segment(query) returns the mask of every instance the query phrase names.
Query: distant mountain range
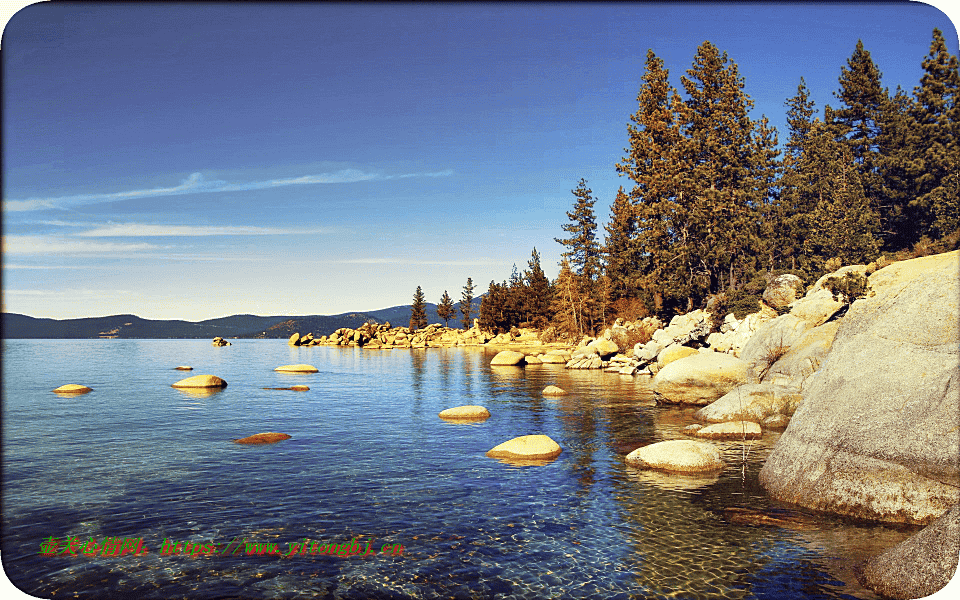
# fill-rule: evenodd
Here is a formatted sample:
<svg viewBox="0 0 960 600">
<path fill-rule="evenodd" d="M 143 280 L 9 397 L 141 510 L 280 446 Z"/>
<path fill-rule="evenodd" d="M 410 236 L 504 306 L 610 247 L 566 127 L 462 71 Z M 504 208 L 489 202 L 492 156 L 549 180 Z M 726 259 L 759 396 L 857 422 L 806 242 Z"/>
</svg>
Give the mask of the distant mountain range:
<svg viewBox="0 0 960 600">
<path fill-rule="evenodd" d="M 222 337 L 227 338 L 286 338 L 296 332 L 301 334 L 312 333 L 317 337 L 327 335 L 342 327 L 356 328 L 367 322 L 380 323 L 388 322 L 393 326 L 408 326 L 411 314 L 411 305 L 403 305 L 374 311 L 341 313 L 337 315 L 275 316 L 236 315 L 197 322 L 178 320 L 158 320 L 144 319 L 134 315 L 119 315 L 60 320 L 34 317 L 13 313 L 2 313 L 0 324 L 0 337 L 7 339 L 78 339 L 104 338 L 139 339 L 189 339 Z M 444 323 L 437 314 L 435 304 L 426 303 L 428 323 Z M 461 327 L 458 311 L 455 318 L 450 320 L 450 327 Z M 478 315 L 480 298 L 474 300 L 473 316 Z"/>
</svg>

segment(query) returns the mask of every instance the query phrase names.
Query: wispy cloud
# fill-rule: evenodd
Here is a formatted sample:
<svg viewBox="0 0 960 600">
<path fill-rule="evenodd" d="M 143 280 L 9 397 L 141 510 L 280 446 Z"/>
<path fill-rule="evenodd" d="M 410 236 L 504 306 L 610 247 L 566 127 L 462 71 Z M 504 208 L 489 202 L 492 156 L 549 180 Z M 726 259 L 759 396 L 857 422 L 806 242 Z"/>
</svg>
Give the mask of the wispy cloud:
<svg viewBox="0 0 960 600">
<path fill-rule="evenodd" d="M 341 264 L 380 264 L 403 265 L 431 265 L 454 266 L 498 265 L 507 264 L 503 261 L 499 261 L 488 258 L 482 257 L 470 260 L 456 261 L 438 259 L 434 260 L 428 259 L 416 259 L 385 257 L 375 257 L 377 258 L 348 259 L 329 261 L 324 261 Z"/>
<path fill-rule="evenodd" d="M 322 233 L 327 230 L 318 228 L 310 229 L 295 229 L 243 226 L 199 226 L 177 225 L 162 225 L 130 223 L 104 225 L 88 231 L 80 232 L 74 235 L 81 237 L 183 237 L 257 235 L 298 235 Z"/>
<path fill-rule="evenodd" d="M 42 236 L 11 235 L 3 237 L 2 249 L 3 255 L 31 255 L 54 254 L 98 254 L 122 252 L 137 252 L 160 249 L 161 246 L 145 243 L 123 243 Z"/>
<path fill-rule="evenodd" d="M 64 208 L 69 206 L 143 198 L 189 194 L 258 190 L 297 185 L 335 184 L 379 180 L 402 179 L 414 177 L 445 177 L 453 174 L 453 170 L 425 173 L 412 173 L 400 175 L 387 175 L 362 171 L 357 169 L 345 169 L 337 172 L 252 182 L 231 182 L 220 180 L 206 180 L 200 172 L 194 173 L 177 186 L 96 194 L 83 194 L 43 198 L 14 199 L 3 201 L 3 211 L 17 212 Z"/>
</svg>

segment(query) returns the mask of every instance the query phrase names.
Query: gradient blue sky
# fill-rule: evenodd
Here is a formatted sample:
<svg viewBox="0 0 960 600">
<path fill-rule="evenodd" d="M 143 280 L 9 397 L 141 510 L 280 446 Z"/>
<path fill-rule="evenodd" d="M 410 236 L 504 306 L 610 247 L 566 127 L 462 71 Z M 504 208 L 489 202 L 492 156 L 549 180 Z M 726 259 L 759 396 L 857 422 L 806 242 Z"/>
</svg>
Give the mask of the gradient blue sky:
<svg viewBox="0 0 960 600">
<path fill-rule="evenodd" d="M 891 90 L 917 86 L 934 27 L 944 30 L 951 53 L 957 54 L 956 27 L 941 10 L 923 3 L 838 4 L 374 4 L 34 4 L 11 17 L 3 33 L 3 310 L 39 317 L 66 318 L 131 313 L 147 318 L 199 320 L 241 313 L 264 315 L 333 314 L 409 303 L 418 284 L 432 303 L 446 290 L 457 300 L 468 276 L 481 294 L 492 280 L 508 279 L 513 263 L 523 270 L 535 246 L 551 279 L 558 272 L 561 230 L 581 176 L 594 191 L 598 219 L 605 223 L 618 186 L 630 187 L 613 169 L 627 143 L 626 124 L 634 111 L 647 48 L 662 56 L 677 88 L 700 43 L 708 39 L 737 62 L 758 117 L 765 113 L 786 139 L 784 103 L 804 76 L 819 110 L 835 101 L 839 73 L 861 38 Z"/>
</svg>

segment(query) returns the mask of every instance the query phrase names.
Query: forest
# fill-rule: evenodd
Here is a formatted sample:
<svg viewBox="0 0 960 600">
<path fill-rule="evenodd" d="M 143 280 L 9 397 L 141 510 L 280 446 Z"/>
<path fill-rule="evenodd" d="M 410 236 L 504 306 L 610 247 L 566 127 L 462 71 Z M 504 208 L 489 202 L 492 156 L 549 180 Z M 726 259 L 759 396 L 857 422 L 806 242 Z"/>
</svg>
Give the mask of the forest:
<svg viewBox="0 0 960 600">
<path fill-rule="evenodd" d="M 949 54 L 941 31 L 934 29 L 929 54 L 921 60 L 923 75 L 911 95 L 898 87 L 894 92 L 881 86 L 881 72 L 860 40 L 840 73 L 836 107 L 824 105 L 821 118 L 802 76 L 795 95 L 785 100 L 787 130 L 784 145 L 766 117 L 751 119 L 752 102 L 735 62 L 707 40 L 697 48 L 691 68 L 680 79 L 683 92 L 672 86 L 663 60 L 648 50 L 635 113 L 629 116 L 625 156 L 613 167 L 626 181 L 611 202 L 603 240 L 598 239 L 595 196 L 583 178 L 572 191 L 574 204 L 561 228 L 567 236 L 554 240 L 564 247 L 559 274 L 552 282 L 545 276 L 536 247 L 522 273 L 515 266 L 508 280 L 490 282 L 477 314 L 482 328 L 498 333 L 525 326 L 554 330 L 561 338 L 596 334 L 617 318 L 633 320 L 649 315 L 665 317 L 703 307 L 722 315 L 733 311 L 739 317 L 758 310 L 757 301 L 770 278 L 791 272 L 808 285 L 842 265 L 901 260 L 960 248 L 958 91 L 960 87 L 957 57 Z M 464 328 L 472 325 L 473 282 L 469 279 L 460 303 Z M 446 291 L 437 308 L 444 320 L 455 317 L 456 309 Z M 412 328 L 425 302 L 420 287 L 414 299 Z"/>
</svg>

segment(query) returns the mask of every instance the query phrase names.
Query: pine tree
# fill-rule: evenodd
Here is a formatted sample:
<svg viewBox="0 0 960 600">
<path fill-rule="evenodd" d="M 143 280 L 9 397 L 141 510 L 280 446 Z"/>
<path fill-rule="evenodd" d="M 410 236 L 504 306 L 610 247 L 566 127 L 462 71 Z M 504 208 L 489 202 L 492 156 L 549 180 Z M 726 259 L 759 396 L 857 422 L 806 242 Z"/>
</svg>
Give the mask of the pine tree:
<svg viewBox="0 0 960 600">
<path fill-rule="evenodd" d="M 911 206 L 922 223 L 921 234 L 937 237 L 953 232 L 960 224 L 960 202 L 958 198 L 958 173 L 960 158 L 960 77 L 957 57 L 949 54 L 941 30 L 934 29 L 929 53 L 922 62 L 923 73 L 919 85 L 914 91 L 915 100 L 913 113 L 918 141 L 918 153 L 921 167 L 915 183 L 914 201 Z"/>
<path fill-rule="evenodd" d="M 459 306 L 462 317 L 462 324 L 464 329 L 469 329 L 472 325 L 471 319 L 474 288 L 472 279 L 468 277 L 466 284 L 463 289 Z"/>
<path fill-rule="evenodd" d="M 527 293 L 525 297 L 525 311 L 530 322 L 537 328 L 544 328 L 552 316 L 551 307 L 551 293 L 550 283 L 541 266 L 540 255 L 534 246 L 528 264 L 528 268 L 524 273 L 524 278 L 526 282 Z"/>
<path fill-rule="evenodd" d="M 593 281 L 599 274 L 599 247 L 595 237 L 597 227 L 593 207 L 595 203 L 591 190 L 586 185 L 587 181 L 581 178 L 576 188 L 572 192 L 576 199 L 573 211 L 566 213 L 570 223 L 562 225 L 563 230 L 570 234 L 569 238 L 563 239 L 555 238 L 555 241 L 566 247 L 563 257 L 568 259 L 575 273 Z"/>
<path fill-rule="evenodd" d="M 415 292 L 411 312 L 411 316 L 409 328 L 413 331 L 423 328 L 427 325 L 426 306 L 424 293 L 419 285 Z"/>
<path fill-rule="evenodd" d="M 806 253 L 805 241 L 808 237 L 811 225 L 810 218 L 817 202 L 813 187 L 820 175 L 813 176 L 806 167 L 805 158 L 812 139 L 811 133 L 817 127 L 823 127 L 813 120 L 813 116 L 817 111 L 802 77 L 796 95 L 785 102 L 788 107 L 787 120 L 789 135 L 785 148 L 782 176 L 779 183 L 780 194 L 773 221 L 776 227 L 774 239 L 779 251 L 776 261 L 777 268 L 806 271 L 811 265 L 810 257 Z"/>
<path fill-rule="evenodd" d="M 825 122 L 832 130 L 837 139 L 845 142 L 850 149 L 866 196 L 871 203 L 878 206 L 882 195 L 883 181 L 878 169 L 881 162 L 879 140 L 882 130 L 882 114 L 885 106 L 889 101 L 889 94 L 881 85 L 881 73 L 872 60 L 869 52 L 865 50 L 862 41 L 858 40 L 854 53 L 848 60 L 846 67 L 841 67 L 840 88 L 834 95 L 844 104 L 838 109 L 825 108 Z M 880 215 L 883 232 L 892 230 L 890 224 L 896 217 L 891 207 L 879 207 L 884 209 Z"/>
<path fill-rule="evenodd" d="M 686 310 L 692 309 L 694 297 L 722 291 L 732 279 L 739 258 L 756 252 L 755 242 L 758 238 L 756 228 L 759 216 L 757 168 L 760 164 L 755 154 L 757 143 L 753 138 L 755 125 L 747 113 L 754 103 L 744 91 L 744 83 L 736 65 L 707 40 L 698 48 L 692 68 L 680 79 L 689 97 L 685 104 L 684 125 L 692 159 L 688 174 L 692 191 L 683 201 L 686 211 L 686 233 L 693 242 L 693 260 L 687 264 L 690 292 Z"/>
<path fill-rule="evenodd" d="M 637 270 L 640 257 L 637 246 L 637 222 L 633 203 L 621 186 L 611 207 L 610 223 L 605 226 L 606 234 L 603 251 L 606 258 L 605 272 L 610 279 L 610 300 L 615 301 L 620 298 L 637 296 Z"/>
<path fill-rule="evenodd" d="M 618 173 L 631 179 L 635 184 L 629 195 L 633 203 L 636 233 L 632 250 L 636 257 L 636 288 L 651 297 L 652 311 L 660 312 L 672 296 L 687 296 L 685 266 L 689 262 L 690 240 L 682 224 L 686 219 L 682 202 L 687 181 L 684 175 L 690 161 L 684 154 L 686 146 L 680 128 L 683 103 L 676 91 L 669 83 L 669 73 L 663 62 L 652 50 L 648 50 L 642 84 L 637 96 L 638 108 L 627 127 L 629 147 L 625 149 L 626 154 L 616 166 Z"/>
<path fill-rule="evenodd" d="M 584 297 L 580 290 L 578 283 L 579 279 L 571 268 L 568 260 L 564 258 L 561 262 L 560 272 L 552 287 L 554 294 L 552 307 L 554 314 L 554 325 L 560 331 L 568 335 L 582 336 L 584 332 L 583 314 L 584 302 Z"/>
<path fill-rule="evenodd" d="M 496 333 L 501 333 L 510 329 L 511 324 L 507 312 L 507 305 L 509 301 L 509 293 L 507 283 L 499 284 L 491 280 L 487 292 L 481 300 L 478 317 L 481 328 Z"/>
<path fill-rule="evenodd" d="M 446 290 L 445 290 L 437 307 L 437 315 L 444 320 L 445 327 L 449 327 L 449 319 L 453 318 L 456 311 L 452 300 Z"/>
<path fill-rule="evenodd" d="M 806 251 L 818 268 L 822 269 L 825 262 L 831 258 L 839 258 L 843 264 L 864 264 L 876 258 L 879 244 L 874 235 L 879 226 L 879 218 L 862 186 L 855 156 L 849 145 L 837 141 L 828 127 L 816 122 L 804 155 L 802 168 L 811 178 L 810 192 L 816 205 L 810 215 L 810 228 L 806 243 Z"/>
</svg>

